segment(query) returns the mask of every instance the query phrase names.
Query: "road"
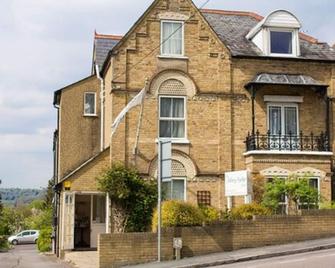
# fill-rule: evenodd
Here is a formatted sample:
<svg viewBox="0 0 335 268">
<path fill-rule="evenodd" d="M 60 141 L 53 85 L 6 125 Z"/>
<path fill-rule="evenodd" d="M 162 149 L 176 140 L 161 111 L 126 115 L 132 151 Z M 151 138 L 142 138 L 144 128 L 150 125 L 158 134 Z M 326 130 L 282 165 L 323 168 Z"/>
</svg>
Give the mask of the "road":
<svg viewBox="0 0 335 268">
<path fill-rule="evenodd" d="M 335 268 L 335 249 L 331 249 L 329 250 L 324 250 L 306 253 L 273 258 L 251 261 L 219 266 L 214 266 L 217 268 L 270 268 L 268 267 L 275 268 Z"/>
<path fill-rule="evenodd" d="M 64 263 L 52 256 L 46 256 L 38 252 L 35 245 L 18 245 L 7 253 L 0 253 L 0 268 L 71 268 L 73 267 Z"/>
</svg>

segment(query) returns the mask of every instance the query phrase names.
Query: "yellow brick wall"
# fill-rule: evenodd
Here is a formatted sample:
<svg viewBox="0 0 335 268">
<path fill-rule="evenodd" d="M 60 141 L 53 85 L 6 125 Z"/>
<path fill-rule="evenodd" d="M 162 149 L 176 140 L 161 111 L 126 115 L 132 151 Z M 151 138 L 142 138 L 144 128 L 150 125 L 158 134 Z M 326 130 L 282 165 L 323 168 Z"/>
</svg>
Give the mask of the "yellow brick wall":
<svg viewBox="0 0 335 268">
<path fill-rule="evenodd" d="M 60 111 L 59 142 L 60 157 L 59 160 L 59 175 L 60 179 L 83 163 L 95 154 L 99 152 L 100 148 L 100 102 L 99 95 L 100 85 L 99 80 L 95 77 L 90 77 L 63 90 L 61 94 Z M 84 92 L 96 92 L 96 102 L 97 116 L 93 117 L 84 116 Z"/>
</svg>

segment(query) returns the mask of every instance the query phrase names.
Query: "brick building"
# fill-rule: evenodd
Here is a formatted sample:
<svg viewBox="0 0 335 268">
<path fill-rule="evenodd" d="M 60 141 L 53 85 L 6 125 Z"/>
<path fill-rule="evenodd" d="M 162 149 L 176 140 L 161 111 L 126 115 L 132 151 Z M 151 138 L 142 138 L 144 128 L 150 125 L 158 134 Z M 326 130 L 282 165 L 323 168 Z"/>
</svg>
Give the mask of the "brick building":
<svg viewBox="0 0 335 268">
<path fill-rule="evenodd" d="M 266 178 L 280 177 L 284 178 L 291 174 L 310 174 L 312 187 L 316 187 L 327 201 L 331 199 L 332 166 L 334 145 L 333 138 L 334 131 L 332 102 L 335 88 L 335 52 L 330 46 L 300 32 L 301 24 L 293 14 L 283 10 L 275 11 L 263 18 L 255 13 L 199 9 L 189 0 L 156 0 L 123 37 L 118 36 L 95 34 L 91 76 L 55 92 L 54 104 L 58 112 L 58 128 L 55 134 L 55 177 L 58 187 L 58 218 L 56 247 L 61 251 L 81 247 L 96 247 L 97 233 L 109 232 L 109 206 L 104 195 L 98 191 L 95 178 L 105 168 L 116 162 L 134 165 L 145 178 L 155 178 L 157 171 L 157 138 L 171 138 L 173 142 L 172 180 L 163 185 L 173 198 L 211 205 L 223 210 L 226 206 L 226 198 L 224 194 L 224 174 L 228 171 L 248 169 L 253 176 L 260 174 Z M 147 92 L 143 103 L 142 124 L 138 124 L 141 107 L 131 109 L 112 137 L 111 128 L 114 119 L 131 99 L 145 87 Z M 243 198 L 234 198 L 233 205 L 242 204 Z M 137 130 L 139 134 L 138 144 L 136 140 Z"/>
</svg>

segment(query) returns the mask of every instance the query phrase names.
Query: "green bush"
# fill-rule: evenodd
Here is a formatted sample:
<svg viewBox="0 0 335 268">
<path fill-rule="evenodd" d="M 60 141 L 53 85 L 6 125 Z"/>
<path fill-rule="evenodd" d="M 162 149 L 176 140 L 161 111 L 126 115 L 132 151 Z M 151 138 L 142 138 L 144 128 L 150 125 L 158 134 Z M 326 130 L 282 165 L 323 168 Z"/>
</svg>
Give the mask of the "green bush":
<svg viewBox="0 0 335 268">
<path fill-rule="evenodd" d="M 271 210 L 261 205 L 256 203 L 251 203 L 253 204 L 245 204 L 238 207 L 232 209 L 231 212 L 231 218 L 235 220 L 252 219 L 254 215 L 255 216 L 271 215 Z"/>
<path fill-rule="evenodd" d="M 200 208 L 191 204 L 182 201 L 170 200 L 162 203 L 161 216 L 162 223 L 162 227 L 166 227 L 189 226 L 200 226 L 205 221 L 205 217 L 203 213 Z M 157 210 L 156 210 L 153 217 L 152 222 L 152 230 L 155 231 L 157 230 Z"/>
<path fill-rule="evenodd" d="M 0 235 L 0 251 L 9 249 L 9 246 L 8 241 L 6 236 L 4 236 Z"/>
<path fill-rule="evenodd" d="M 335 209 L 335 202 L 323 202 L 319 204 L 319 209 Z"/>
<path fill-rule="evenodd" d="M 52 242 L 51 235 L 52 237 L 52 227 L 48 226 L 49 227 L 45 227 L 42 229 L 40 231 L 39 237 L 37 243 L 38 250 L 41 252 L 46 252 L 51 250 Z"/>
<path fill-rule="evenodd" d="M 204 216 L 204 221 L 206 224 L 210 224 L 217 223 L 221 220 L 222 213 L 217 209 L 213 207 L 207 206 L 201 206 L 200 209 Z"/>
</svg>

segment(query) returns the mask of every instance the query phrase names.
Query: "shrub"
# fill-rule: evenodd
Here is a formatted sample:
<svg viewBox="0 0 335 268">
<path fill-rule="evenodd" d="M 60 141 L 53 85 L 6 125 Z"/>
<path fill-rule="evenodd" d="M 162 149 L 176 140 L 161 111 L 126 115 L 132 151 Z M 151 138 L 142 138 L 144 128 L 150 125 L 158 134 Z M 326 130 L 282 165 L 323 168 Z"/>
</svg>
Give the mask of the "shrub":
<svg viewBox="0 0 335 268">
<path fill-rule="evenodd" d="M 203 214 L 204 218 L 204 222 L 207 224 L 211 224 L 219 222 L 221 219 L 221 212 L 217 209 L 213 207 L 205 206 L 201 207 L 200 208 L 200 209 Z"/>
<path fill-rule="evenodd" d="M 2 235 L 0 235 L 0 252 L 4 250 L 10 249 L 9 248 L 9 243 L 8 245 L 7 237 Z"/>
<path fill-rule="evenodd" d="M 248 204 L 242 205 L 231 210 L 231 218 L 236 220 L 245 219 L 252 219 L 253 217 L 254 216 L 271 215 L 271 211 L 267 208 L 261 205 L 256 203 L 251 203 L 253 204 Z"/>
<path fill-rule="evenodd" d="M 109 196 L 111 203 L 111 209 L 113 220 L 112 219 L 114 233 L 122 233 L 126 231 L 134 231 L 139 232 L 144 231 L 150 226 L 152 213 L 157 201 L 157 189 L 156 184 L 141 178 L 137 170 L 126 167 L 121 164 L 116 164 L 106 170 L 97 178 L 99 187 L 99 189 L 109 194 Z"/>
<path fill-rule="evenodd" d="M 42 252 L 46 252 L 51 250 L 52 240 L 52 227 L 48 226 L 40 230 L 39 239 L 38 237 L 37 246 L 39 251 Z"/>
<path fill-rule="evenodd" d="M 319 209 L 335 209 L 335 202 L 323 202 L 319 204 Z"/>
<path fill-rule="evenodd" d="M 182 201 L 170 200 L 162 203 L 161 216 L 162 223 L 162 227 L 193 226 L 200 226 L 205 221 L 205 217 L 200 208 L 191 204 Z M 156 210 L 153 217 L 152 222 L 152 230 L 155 231 L 157 230 L 157 210 Z"/>
</svg>

